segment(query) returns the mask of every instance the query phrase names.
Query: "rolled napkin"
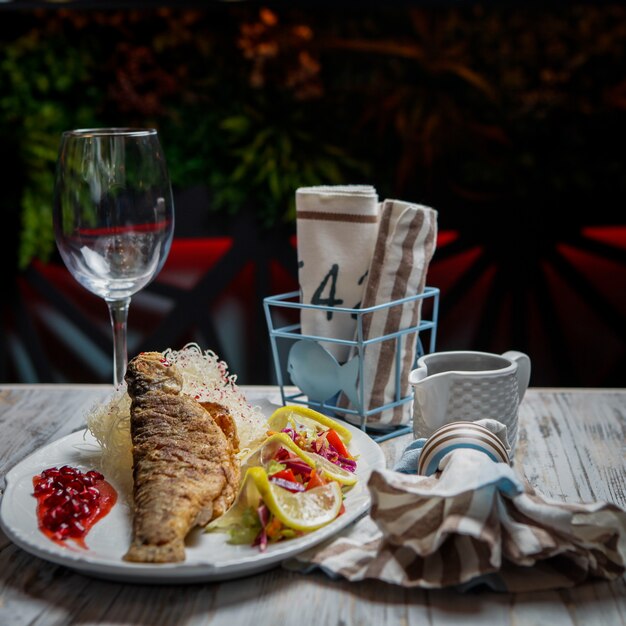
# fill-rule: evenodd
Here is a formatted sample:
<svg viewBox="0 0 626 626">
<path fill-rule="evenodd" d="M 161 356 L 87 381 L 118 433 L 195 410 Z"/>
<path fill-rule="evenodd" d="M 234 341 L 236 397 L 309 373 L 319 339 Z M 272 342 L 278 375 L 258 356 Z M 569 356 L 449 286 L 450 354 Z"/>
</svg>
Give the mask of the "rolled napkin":
<svg viewBox="0 0 626 626">
<path fill-rule="evenodd" d="M 489 442 L 488 437 L 494 438 L 501 445 L 502 455 L 510 463 L 511 453 L 511 446 L 509 442 L 509 431 L 507 426 L 496 420 L 490 419 L 486 419 L 473 422 L 453 422 L 438 429 L 428 438 L 421 438 L 413 441 L 405 450 L 402 456 L 394 468 L 396 472 L 407 474 L 416 474 L 429 475 L 433 473 L 435 468 L 431 468 L 431 464 L 436 462 L 449 452 L 457 448 L 462 447 L 478 449 L 492 456 L 492 460 L 498 460 L 498 454 L 497 450 L 492 453 L 493 444 Z M 479 430 L 478 438 L 470 432 L 464 432 L 466 428 Z M 423 454 L 427 441 L 426 453 Z M 484 435 L 479 434 L 482 429 Z"/>
<path fill-rule="evenodd" d="M 323 186 L 299 188 L 296 192 L 296 206 L 299 277 L 302 303 L 353 308 L 359 306 L 362 298 L 365 278 L 370 264 L 378 230 L 379 204 L 376 191 L 372 186 L 358 185 L 342 186 Z M 302 334 L 349 340 L 354 338 L 356 323 L 351 315 L 343 313 L 323 312 L 304 308 L 301 312 L 301 324 Z M 323 343 L 324 347 L 341 363 L 347 360 L 351 347 L 339 344 Z"/>
<path fill-rule="evenodd" d="M 428 267 L 435 250 L 437 230 L 437 212 L 429 207 L 396 200 L 385 200 L 382 206 L 380 224 L 361 305 L 364 308 L 390 302 L 422 293 L 424 289 Z M 364 410 L 371 410 L 396 400 L 396 339 L 391 339 L 366 345 L 363 358 Z M 363 338 L 367 340 L 418 325 L 421 317 L 421 299 L 383 309 L 373 313 L 363 315 Z M 416 351 L 416 333 L 409 333 L 401 337 L 400 398 L 409 395 L 408 375 L 415 363 Z M 368 418 L 368 425 L 393 426 L 410 423 L 412 405 L 408 402 L 375 414 Z M 352 407 L 347 396 L 341 395 L 338 406 L 345 408 Z"/>
<path fill-rule="evenodd" d="M 610 503 L 566 504 L 545 498 L 523 483 L 508 464 L 493 462 L 486 453 L 475 449 L 457 448 L 442 457 L 437 474 L 427 477 L 387 470 L 373 471 L 368 484 L 372 497 L 371 517 L 364 518 L 335 539 L 300 555 L 285 566 L 301 570 L 317 566 L 332 576 L 341 576 L 351 580 L 375 579 L 407 587 L 440 588 L 453 586 L 463 590 L 485 585 L 497 591 L 524 592 L 568 587 L 597 578 L 612 580 L 626 572 L 626 512 Z M 416 472 L 414 451 L 424 446 L 414 444 L 407 452 L 413 455 L 412 460 L 402 459 L 399 465 L 404 468 L 411 464 Z"/>
</svg>

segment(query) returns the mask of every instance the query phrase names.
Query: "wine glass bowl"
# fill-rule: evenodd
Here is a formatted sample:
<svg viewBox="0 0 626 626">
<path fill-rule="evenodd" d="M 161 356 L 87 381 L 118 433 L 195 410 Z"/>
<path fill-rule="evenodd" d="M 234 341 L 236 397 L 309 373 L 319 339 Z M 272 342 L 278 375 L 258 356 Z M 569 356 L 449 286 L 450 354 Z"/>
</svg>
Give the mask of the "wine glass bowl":
<svg viewBox="0 0 626 626">
<path fill-rule="evenodd" d="M 126 340 L 126 320 L 131 296 L 144 287 L 158 274 L 169 252 L 174 230 L 174 207 L 167 168 L 157 131 L 153 129 L 106 128 L 66 131 L 62 136 L 57 165 L 54 195 L 54 227 L 57 246 L 64 263 L 77 281 L 87 289 L 105 300 L 109 308 L 113 328 L 114 360 L 114 385 L 123 379 L 127 363 Z"/>
</svg>

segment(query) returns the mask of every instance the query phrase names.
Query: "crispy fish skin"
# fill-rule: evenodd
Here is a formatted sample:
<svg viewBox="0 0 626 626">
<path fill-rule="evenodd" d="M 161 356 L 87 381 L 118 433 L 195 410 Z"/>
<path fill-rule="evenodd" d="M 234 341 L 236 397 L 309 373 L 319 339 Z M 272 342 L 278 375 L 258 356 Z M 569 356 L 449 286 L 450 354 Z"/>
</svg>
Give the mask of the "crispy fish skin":
<svg viewBox="0 0 626 626">
<path fill-rule="evenodd" d="M 184 539 L 193 526 L 203 525 L 225 512 L 235 498 L 239 483 L 239 463 L 235 456 L 238 444 L 234 422 L 225 408 L 214 404 L 204 407 L 194 399 L 181 393 L 182 377 L 175 366 L 168 364 L 161 353 L 141 353 L 130 362 L 125 377 L 131 399 L 131 434 L 133 443 L 134 507 L 132 544 L 123 559 L 128 561 L 157 563 L 178 562 L 185 560 Z"/>
</svg>

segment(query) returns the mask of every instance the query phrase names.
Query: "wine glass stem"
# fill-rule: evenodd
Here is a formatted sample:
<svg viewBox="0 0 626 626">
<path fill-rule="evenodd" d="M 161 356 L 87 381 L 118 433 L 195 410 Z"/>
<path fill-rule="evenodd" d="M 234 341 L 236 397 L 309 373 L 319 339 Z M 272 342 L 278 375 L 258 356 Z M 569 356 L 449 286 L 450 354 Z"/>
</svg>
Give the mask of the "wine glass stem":
<svg viewBox="0 0 626 626">
<path fill-rule="evenodd" d="M 114 370 L 114 375 L 113 382 L 116 387 L 123 381 L 126 372 L 128 359 L 127 350 L 127 325 L 128 311 L 130 303 L 130 297 L 117 300 L 106 300 L 108 307 L 112 326 L 113 334 Z"/>
</svg>

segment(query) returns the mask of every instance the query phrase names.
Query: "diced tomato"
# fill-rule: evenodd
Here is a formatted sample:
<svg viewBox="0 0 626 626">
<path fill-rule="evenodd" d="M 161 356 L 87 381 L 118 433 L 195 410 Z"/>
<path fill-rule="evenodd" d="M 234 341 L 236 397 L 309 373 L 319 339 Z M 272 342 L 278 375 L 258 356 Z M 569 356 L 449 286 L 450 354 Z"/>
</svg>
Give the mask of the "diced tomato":
<svg viewBox="0 0 626 626">
<path fill-rule="evenodd" d="M 329 429 L 326 434 L 326 438 L 330 445 L 342 456 L 352 459 L 353 457 L 349 452 L 343 441 L 335 430 Z"/>
<path fill-rule="evenodd" d="M 306 491 L 314 488 L 320 486 L 327 484 L 327 482 L 315 469 L 311 471 L 310 478 L 306 486 Z"/>
<path fill-rule="evenodd" d="M 271 475 L 270 478 L 277 478 L 289 481 L 290 482 L 298 482 L 296 477 L 294 473 L 291 469 L 287 468 L 287 469 L 282 470 Z"/>
</svg>

